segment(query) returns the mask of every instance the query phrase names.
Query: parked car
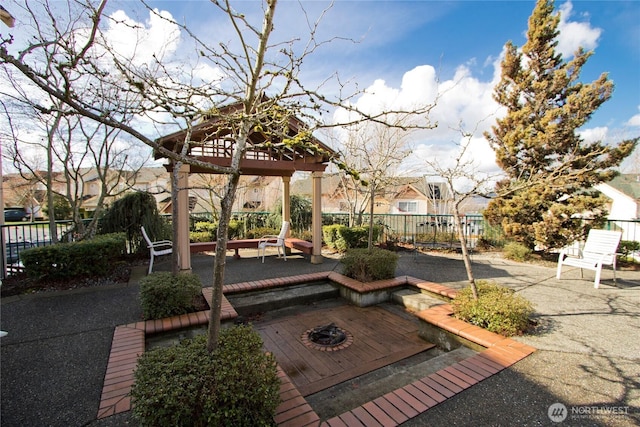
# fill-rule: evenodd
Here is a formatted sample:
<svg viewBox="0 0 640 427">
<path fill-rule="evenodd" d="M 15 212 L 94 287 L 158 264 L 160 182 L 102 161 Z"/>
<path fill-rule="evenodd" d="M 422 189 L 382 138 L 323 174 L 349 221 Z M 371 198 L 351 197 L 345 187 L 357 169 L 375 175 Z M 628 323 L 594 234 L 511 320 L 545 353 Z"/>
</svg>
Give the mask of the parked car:
<svg viewBox="0 0 640 427">
<path fill-rule="evenodd" d="M 4 222 L 12 222 L 27 221 L 31 215 L 27 212 L 25 208 L 17 207 L 10 207 L 4 209 Z"/>
<path fill-rule="evenodd" d="M 28 241 L 21 241 L 19 242 L 12 242 L 6 244 L 6 261 L 7 265 L 17 264 L 21 267 L 22 266 L 19 255 L 21 251 L 35 247 L 35 245 Z"/>
</svg>

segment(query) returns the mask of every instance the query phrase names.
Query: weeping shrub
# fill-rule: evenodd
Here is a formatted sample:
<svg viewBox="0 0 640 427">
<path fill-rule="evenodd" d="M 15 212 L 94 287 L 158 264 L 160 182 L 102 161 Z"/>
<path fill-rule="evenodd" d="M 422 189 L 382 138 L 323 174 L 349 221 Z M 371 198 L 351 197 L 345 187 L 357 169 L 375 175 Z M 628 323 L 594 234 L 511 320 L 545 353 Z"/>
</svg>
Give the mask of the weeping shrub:
<svg viewBox="0 0 640 427">
<path fill-rule="evenodd" d="M 235 326 L 221 330 L 218 348 L 211 354 L 206 350 L 206 336 L 199 336 L 191 340 L 186 340 L 175 346 L 145 352 L 139 360 L 131 393 L 133 406 L 132 413 L 141 426 L 167 427 L 192 426 L 232 426 L 236 427 L 275 426 L 274 417 L 276 409 L 279 404 L 280 381 L 277 374 L 275 356 L 263 352 L 261 336 L 249 326 Z"/>
<path fill-rule="evenodd" d="M 312 201 L 307 197 L 295 194 L 290 196 L 290 229 L 292 233 L 300 233 L 311 228 L 312 218 Z M 274 204 L 274 208 L 270 212 L 266 222 L 266 226 L 272 228 L 280 230 L 282 223 L 282 200 L 280 200 Z"/>
<path fill-rule="evenodd" d="M 141 226 L 144 226 L 151 239 L 155 241 L 159 240 L 170 239 L 172 234 L 170 225 L 160 216 L 155 199 L 150 193 L 137 191 L 127 194 L 114 202 L 109 208 L 105 210 L 100 220 L 100 234 L 107 233 L 122 232 L 126 234 L 130 253 L 146 254 L 148 250 L 141 234 Z"/>
</svg>

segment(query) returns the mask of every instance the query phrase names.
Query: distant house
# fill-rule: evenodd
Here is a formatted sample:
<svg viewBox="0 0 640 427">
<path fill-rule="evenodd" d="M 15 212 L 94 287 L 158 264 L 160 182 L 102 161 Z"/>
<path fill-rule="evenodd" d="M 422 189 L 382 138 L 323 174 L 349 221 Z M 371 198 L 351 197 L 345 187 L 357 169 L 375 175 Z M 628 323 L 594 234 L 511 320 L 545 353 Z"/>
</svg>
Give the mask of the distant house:
<svg viewBox="0 0 640 427">
<path fill-rule="evenodd" d="M 397 177 L 388 185 L 377 192 L 374 202 L 374 213 L 378 214 L 441 215 L 451 214 L 451 198 L 447 187 L 441 182 L 428 182 L 422 177 Z M 358 195 L 341 179 L 339 174 L 325 174 L 322 179 L 322 210 L 326 213 L 348 213 L 350 204 L 356 203 L 360 211 L 369 212 L 369 205 L 363 205 L 365 199 L 363 194 Z M 466 214 L 481 212 L 487 204 L 486 199 L 478 198 L 470 198 L 461 205 L 461 211 Z M 311 178 L 297 180 L 292 187 L 292 193 L 309 196 L 311 192 Z"/>
<path fill-rule="evenodd" d="M 610 200 L 607 207 L 609 212 L 608 219 L 614 223 L 623 233 L 622 240 L 636 240 L 640 239 L 640 222 L 628 222 L 631 220 L 640 220 L 640 174 L 621 174 L 609 182 L 600 184 L 596 188 Z"/>
<path fill-rule="evenodd" d="M 281 197 L 281 178 L 272 176 L 241 176 L 233 207 L 233 212 L 252 212 L 271 211 Z M 194 213 L 211 213 L 220 209 L 220 196 L 223 192 L 226 181 L 226 176 L 218 174 L 191 174 L 189 181 L 189 212 Z M 171 203 L 170 184 L 167 183 L 167 190 L 158 201 L 159 210 L 163 213 L 171 214 Z M 166 177 L 170 178 L 168 172 L 162 168 L 157 168 L 163 170 Z"/>
<path fill-rule="evenodd" d="M 611 200 L 607 207 L 609 212 L 609 219 L 616 219 L 625 220 L 640 219 L 640 174 L 621 174 L 609 182 L 600 184 L 596 188 Z"/>
</svg>

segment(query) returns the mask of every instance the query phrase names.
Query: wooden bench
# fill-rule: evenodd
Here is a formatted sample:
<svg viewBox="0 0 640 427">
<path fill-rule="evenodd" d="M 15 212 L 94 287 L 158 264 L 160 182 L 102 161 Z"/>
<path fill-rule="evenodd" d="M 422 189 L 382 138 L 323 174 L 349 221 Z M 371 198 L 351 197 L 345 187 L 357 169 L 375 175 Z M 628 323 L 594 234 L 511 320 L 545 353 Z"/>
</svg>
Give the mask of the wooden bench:
<svg viewBox="0 0 640 427">
<path fill-rule="evenodd" d="M 289 248 L 298 250 L 306 254 L 312 255 L 313 251 L 313 243 L 305 240 L 294 238 L 286 238 L 285 241 L 285 246 Z"/>
<path fill-rule="evenodd" d="M 229 240 L 227 243 L 227 250 L 235 250 L 234 258 L 240 258 L 239 249 L 243 248 L 252 249 L 258 249 L 258 243 L 260 239 L 240 239 L 236 240 Z M 190 252 L 195 253 L 207 251 L 215 251 L 217 246 L 216 242 L 199 242 L 195 243 L 190 243 Z"/>
<path fill-rule="evenodd" d="M 227 243 L 227 250 L 235 250 L 234 258 L 238 259 L 240 258 L 239 249 L 258 249 L 258 243 L 261 239 L 240 239 L 236 240 L 229 240 Z M 287 238 L 285 241 L 285 246 L 289 248 L 298 250 L 306 254 L 312 254 L 313 248 L 313 243 L 301 239 L 293 238 Z M 198 242 L 196 243 L 190 243 L 190 253 L 196 253 L 208 251 L 216 251 L 216 242 Z"/>
</svg>

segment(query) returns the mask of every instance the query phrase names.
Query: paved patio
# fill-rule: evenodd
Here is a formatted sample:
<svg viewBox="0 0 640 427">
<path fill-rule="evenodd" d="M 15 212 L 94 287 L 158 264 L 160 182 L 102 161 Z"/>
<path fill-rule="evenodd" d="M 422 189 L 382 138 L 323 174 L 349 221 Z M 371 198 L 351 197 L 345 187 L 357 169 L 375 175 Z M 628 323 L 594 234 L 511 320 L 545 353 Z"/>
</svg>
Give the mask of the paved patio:
<svg viewBox="0 0 640 427">
<path fill-rule="evenodd" d="M 561 403 L 567 408 L 568 416 L 562 425 L 637 425 L 640 421 L 640 358 L 640 333 L 640 272 L 620 271 L 617 285 L 613 286 L 611 271 L 605 271 L 600 289 L 594 289 L 589 271 L 582 280 L 577 270 L 568 271 L 557 281 L 553 267 L 514 263 L 493 255 L 474 255 L 474 272 L 477 278 L 491 278 L 516 290 L 535 304 L 541 329 L 534 335 L 514 338 L 517 342 L 537 348 L 535 353 L 433 407 L 402 425 L 542 425 L 551 425 L 548 411 L 552 404 Z M 115 325 L 139 322 L 140 316 L 136 283 L 104 289 L 90 289 L 7 298 L 2 301 L 2 329 L 10 333 L 0 341 L 2 362 L 2 424 L 8 426 L 41 425 L 64 426 L 113 426 L 128 425 L 128 413 L 96 420 L 97 412 Z M 263 265 L 256 259 L 227 260 L 227 283 L 231 283 L 296 274 L 339 270 L 339 263 L 328 257 L 322 265 L 312 265 L 299 256 L 286 261 L 270 258 Z M 460 256 L 421 255 L 414 261 L 412 254 L 403 253 L 397 275 L 406 275 L 456 288 L 465 286 L 465 273 Z M 210 282 L 212 259 L 205 256 L 196 256 L 193 269 L 204 279 L 205 285 Z"/>
</svg>

